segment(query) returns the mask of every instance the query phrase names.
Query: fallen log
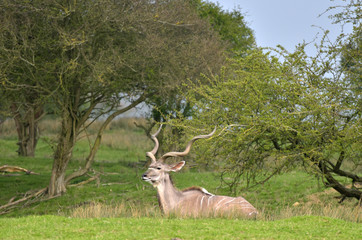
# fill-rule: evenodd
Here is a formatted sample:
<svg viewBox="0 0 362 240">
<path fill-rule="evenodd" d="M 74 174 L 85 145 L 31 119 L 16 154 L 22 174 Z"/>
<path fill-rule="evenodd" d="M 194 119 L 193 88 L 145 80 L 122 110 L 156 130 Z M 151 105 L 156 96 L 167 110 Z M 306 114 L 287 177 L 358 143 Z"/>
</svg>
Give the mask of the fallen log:
<svg viewBox="0 0 362 240">
<path fill-rule="evenodd" d="M 7 173 L 21 172 L 25 172 L 28 175 L 32 174 L 35 175 L 41 175 L 39 174 L 34 172 L 18 166 L 14 166 L 5 165 L 1 166 L 0 167 L 0 172 Z"/>
</svg>

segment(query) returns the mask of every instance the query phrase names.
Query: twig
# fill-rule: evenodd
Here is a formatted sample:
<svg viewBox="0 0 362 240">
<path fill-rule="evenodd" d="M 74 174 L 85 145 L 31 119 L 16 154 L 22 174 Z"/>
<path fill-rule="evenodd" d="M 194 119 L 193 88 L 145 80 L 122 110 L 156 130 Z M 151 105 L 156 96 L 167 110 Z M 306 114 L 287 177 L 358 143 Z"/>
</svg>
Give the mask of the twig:
<svg viewBox="0 0 362 240">
<path fill-rule="evenodd" d="M 125 183 L 119 182 L 116 182 L 112 183 L 108 183 L 102 184 L 102 186 L 106 186 L 117 185 L 121 185 L 130 184 L 133 182 L 123 182 Z"/>
<path fill-rule="evenodd" d="M 83 185 L 93 181 L 99 179 L 99 175 L 101 174 L 97 174 L 97 175 L 86 180 L 78 183 L 76 184 L 67 185 L 70 187 L 75 187 Z"/>
<path fill-rule="evenodd" d="M 152 122 L 150 125 L 150 126 L 147 127 L 141 124 L 139 124 L 135 121 L 134 120 L 134 125 L 139 128 L 143 129 L 147 136 L 147 137 L 151 138 L 151 134 L 150 133 L 152 129 L 156 124 L 156 122 Z"/>
<path fill-rule="evenodd" d="M 13 202 L 15 200 L 16 196 L 12 197 L 8 202 L 9 203 Z"/>
</svg>

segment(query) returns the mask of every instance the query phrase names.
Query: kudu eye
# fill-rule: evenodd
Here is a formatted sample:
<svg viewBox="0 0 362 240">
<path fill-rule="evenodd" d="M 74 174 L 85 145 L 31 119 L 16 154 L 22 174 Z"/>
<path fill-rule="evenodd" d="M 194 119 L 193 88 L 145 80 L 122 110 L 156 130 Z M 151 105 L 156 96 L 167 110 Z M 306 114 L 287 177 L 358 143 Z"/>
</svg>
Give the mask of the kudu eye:
<svg viewBox="0 0 362 240">
<path fill-rule="evenodd" d="M 160 170 L 161 170 L 161 167 L 158 167 L 155 169 Z"/>
</svg>

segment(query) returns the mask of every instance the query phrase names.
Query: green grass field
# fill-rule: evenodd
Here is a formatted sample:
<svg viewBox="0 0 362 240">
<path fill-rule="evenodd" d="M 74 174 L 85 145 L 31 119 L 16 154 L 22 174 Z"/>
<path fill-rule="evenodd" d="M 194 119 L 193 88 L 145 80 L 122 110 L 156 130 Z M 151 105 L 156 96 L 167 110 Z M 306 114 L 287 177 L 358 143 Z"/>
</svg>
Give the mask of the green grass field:
<svg viewBox="0 0 362 240">
<path fill-rule="evenodd" d="M 159 212 L 155 188 L 141 180 L 141 176 L 147 167 L 139 161 L 145 161 L 145 152 L 152 148 L 151 142 L 140 129 L 133 127 L 132 120 L 122 120 L 110 126 L 105 135 L 90 175 L 75 180 L 72 184 L 77 184 L 92 176 L 99 175 L 98 179 L 83 185 L 70 187 L 65 195 L 50 200 L 37 202 L 29 201 L 0 215 L 0 239 L 147 239 L 169 239 L 177 237 L 184 239 L 362 239 L 361 212 L 355 201 L 349 199 L 339 205 L 334 197 L 339 195 L 329 189 L 325 190 L 316 178 L 301 171 L 296 170 L 277 176 L 264 184 L 240 193 L 256 207 L 260 213 L 256 221 L 237 219 L 207 218 L 195 219 L 181 219 L 174 217 L 165 217 Z M 39 142 L 35 158 L 17 157 L 16 152 L 16 138 L 11 131 L 11 122 L 0 126 L 0 165 L 16 165 L 33 171 L 41 175 L 29 175 L 21 174 L 13 176 L 0 175 L 0 205 L 21 198 L 25 192 L 34 191 L 48 185 L 52 163 L 51 143 L 55 138 L 56 124 L 45 121 L 41 124 L 43 137 Z M 220 178 L 217 172 L 200 171 L 196 168 L 186 169 L 172 176 L 176 185 L 180 189 L 194 185 L 203 187 L 215 194 L 230 195 L 229 188 L 220 184 Z M 79 168 L 87 154 L 88 144 L 87 138 L 82 138 L 75 148 L 73 160 L 69 167 L 69 172 Z"/>
<path fill-rule="evenodd" d="M 157 218 L 96 218 L 82 219 L 54 216 L 31 216 L 20 218 L 0 219 L 1 239 L 169 239 L 175 238 L 186 239 L 360 239 L 362 232 L 360 224 L 324 217 L 293 217 L 288 219 L 273 221 L 252 221 L 233 219 L 179 219 Z"/>
</svg>

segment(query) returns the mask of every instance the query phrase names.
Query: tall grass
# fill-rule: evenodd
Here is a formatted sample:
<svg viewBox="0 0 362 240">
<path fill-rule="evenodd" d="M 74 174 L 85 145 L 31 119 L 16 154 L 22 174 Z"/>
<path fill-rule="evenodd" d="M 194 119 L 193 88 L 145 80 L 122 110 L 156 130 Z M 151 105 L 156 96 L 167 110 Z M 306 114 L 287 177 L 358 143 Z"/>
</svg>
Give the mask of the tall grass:
<svg viewBox="0 0 362 240">
<path fill-rule="evenodd" d="M 361 207 L 357 206 L 353 208 L 344 205 L 336 206 L 335 204 L 317 205 L 313 205 L 303 204 L 303 205 L 283 207 L 276 212 L 265 211 L 265 208 L 260 211 L 261 213 L 257 219 L 264 220 L 276 220 L 285 219 L 297 216 L 317 216 L 328 217 L 355 222 L 362 222 L 362 214 Z"/>
<path fill-rule="evenodd" d="M 106 129 L 107 131 L 114 130 L 124 129 L 132 131 L 139 130 L 140 133 L 142 130 L 137 128 L 134 123 L 135 121 L 139 124 L 146 124 L 146 120 L 141 118 L 120 118 L 115 120 L 114 120 L 108 125 Z M 60 129 L 61 125 L 60 119 L 45 118 L 40 121 L 38 125 L 41 136 L 52 136 L 58 134 Z M 9 137 L 17 137 L 16 127 L 13 119 L 8 119 L 0 124 L 0 138 Z M 96 121 L 88 126 L 87 132 L 92 135 L 96 133 L 104 121 Z"/>
<path fill-rule="evenodd" d="M 11 119 L 9 119 L 0 124 L 0 137 L 3 138 L 13 138 L 17 137 L 16 127 L 14 121 Z"/>
<path fill-rule="evenodd" d="M 148 139 L 143 130 L 135 126 L 134 122 L 141 124 L 146 124 L 146 120 L 137 118 L 119 118 L 110 123 L 102 137 L 102 141 L 101 146 L 97 155 L 97 159 L 107 160 L 111 159 L 118 160 L 126 160 L 131 161 L 128 159 L 139 160 L 141 157 L 144 158 L 144 150 L 151 148 L 151 141 Z M 37 147 L 36 154 L 37 156 L 40 152 L 43 156 L 51 156 L 56 144 L 61 123 L 59 119 L 44 118 L 39 123 L 40 140 Z M 98 131 L 103 122 L 101 121 L 95 121 L 85 130 L 80 133 L 73 155 L 76 160 L 84 159 L 88 154 Z M 6 141 L 10 139 L 16 139 L 17 135 L 16 128 L 13 119 L 9 119 L 0 125 L 0 141 L 2 140 Z M 6 143 L 11 149 L 11 156 L 17 156 L 15 154 L 17 147 L 16 142 L 12 143 Z M 115 152 L 116 150 L 121 155 L 117 157 Z M 43 150 L 48 151 L 48 154 L 43 154 Z"/>
<path fill-rule="evenodd" d="M 360 207 L 351 208 L 342 205 L 338 206 L 331 204 L 324 205 L 315 205 L 311 206 L 307 205 L 295 206 L 290 206 L 284 207 L 278 210 L 278 213 L 264 210 L 267 208 L 260 209 L 256 220 L 270 221 L 286 219 L 299 216 L 317 216 L 334 218 L 354 222 L 362 222 L 362 213 Z M 119 203 L 115 205 L 112 205 L 101 203 L 92 202 L 73 209 L 69 215 L 70 217 L 81 218 L 120 217 L 158 217 L 162 216 L 161 211 L 155 207 L 142 208 L 134 203 Z M 237 218 L 243 218 L 242 216 L 230 214 L 226 218 L 232 219 Z M 217 215 L 211 215 L 206 217 L 219 218 L 221 217 Z M 206 218 L 203 215 L 197 218 Z M 168 217 L 174 218 L 175 216 L 171 215 Z"/>
<path fill-rule="evenodd" d="M 132 202 L 127 202 L 129 203 L 122 202 L 114 204 L 106 204 L 98 202 L 91 202 L 78 207 L 77 207 L 70 212 L 69 216 L 77 218 L 92 218 L 109 217 L 113 218 L 114 217 L 159 217 L 162 215 L 160 210 L 156 207 L 142 208 L 136 204 Z"/>
<path fill-rule="evenodd" d="M 321 193 L 315 193 L 307 196 L 307 201 L 303 202 L 296 202 L 293 204 L 286 204 L 275 209 L 271 209 L 269 204 L 265 203 L 256 205 L 259 213 L 256 219 L 264 221 L 272 221 L 285 219 L 302 216 L 316 216 L 327 217 L 344 220 L 352 222 L 362 222 L 362 210 L 360 206 L 356 205 L 354 201 L 344 204 L 338 204 L 334 198 L 336 192 L 328 190 Z M 141 204 L 135 200 L 127 202 L 123 201 L 117 204 L 111 204 L 96 202 L 92 202 L 73 209 L 68 215 L 72 217 L 87 218 L 110 217 L 158 217 L 162 216 L 161 210 L 156 205 L 148 204 Z M 212 214 L 205 216 L 198 216 L 197 218 L 222 218 L 235 219 L 239 218 L 243 219 L 244 217 L 236 213 L 225 216 L 221 216 Z M 166 217 L 174 218 L 174 215 L 165 216 Z M 196 218 L 193 216 L 190 218 Z"/>
</svg>

